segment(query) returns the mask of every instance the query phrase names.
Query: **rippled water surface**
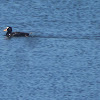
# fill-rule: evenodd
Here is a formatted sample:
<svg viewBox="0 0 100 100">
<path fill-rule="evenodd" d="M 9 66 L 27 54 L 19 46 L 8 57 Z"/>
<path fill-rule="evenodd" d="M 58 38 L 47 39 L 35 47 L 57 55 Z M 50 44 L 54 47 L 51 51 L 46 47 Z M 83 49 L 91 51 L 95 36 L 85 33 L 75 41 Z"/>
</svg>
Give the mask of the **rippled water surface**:
<svg viewBox="0 0 100 100">
<path fill-rule="evenodd" d="M 56 1 L 50 0 L 26 0 L 28 1 L 20 0 L 22 1 L 16 0 L 17 1 L 11 0 L 1 0 L 0 5 L 0 100 L 100 100 L 100 41 L 100 1 L 98 0 L 54 0 Z M 10 39 L 6 39 L 4 30 L 7 26 L 11 26 L 13 29 L 13 31 L 32 32 L 31 37 L 14 37 Z"/>
</svg>

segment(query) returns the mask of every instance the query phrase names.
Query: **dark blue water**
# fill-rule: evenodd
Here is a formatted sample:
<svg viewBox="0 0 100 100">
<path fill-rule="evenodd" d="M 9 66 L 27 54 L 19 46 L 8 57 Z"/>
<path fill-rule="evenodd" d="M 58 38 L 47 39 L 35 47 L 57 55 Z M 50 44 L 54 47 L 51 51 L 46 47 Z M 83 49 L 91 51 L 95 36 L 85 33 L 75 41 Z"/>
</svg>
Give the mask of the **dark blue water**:
<svg viewBox="0 0 100 100">
<path fill-rule="evenodd" d="M 0 3 L 0 100 L 100 100 L 100 1 L 98 0 L 39 0 L 15 0 L 17 1 L 11 0 L 1 0 Z M 13 29 L 13 31 L 32 32 L 31 37 L 20 37 L 18 38 L 14 37 L 10 39 L 6 39 L 4 35 L 7 34 L 3 31 L 7 26 L 11 26 Z"/>
</svg>

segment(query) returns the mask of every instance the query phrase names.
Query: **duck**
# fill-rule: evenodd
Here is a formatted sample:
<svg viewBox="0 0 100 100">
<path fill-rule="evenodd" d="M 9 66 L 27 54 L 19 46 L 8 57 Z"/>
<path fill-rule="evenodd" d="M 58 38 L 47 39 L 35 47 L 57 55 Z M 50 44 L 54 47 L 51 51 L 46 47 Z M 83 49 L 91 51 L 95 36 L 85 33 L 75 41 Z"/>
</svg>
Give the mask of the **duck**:
<svg viewBox="0 0 100 100">
<path fill-rule="evenodd" d="M 21 36 L 25 37 L 28 37 L 29 35 L 29 33 L 19 32 L 12 32 L 12 27 L 8 27 L 2 31 L 7 31 L 6 36 L 10 38 L 11 37 L 23 37 Z"/>
</svg>

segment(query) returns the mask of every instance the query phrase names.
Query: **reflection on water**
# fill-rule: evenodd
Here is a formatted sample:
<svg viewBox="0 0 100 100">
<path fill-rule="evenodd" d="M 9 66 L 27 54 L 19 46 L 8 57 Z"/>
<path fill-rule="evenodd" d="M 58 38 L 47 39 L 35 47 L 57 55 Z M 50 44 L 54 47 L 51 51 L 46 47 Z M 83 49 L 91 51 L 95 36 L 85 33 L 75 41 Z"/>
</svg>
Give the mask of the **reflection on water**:
<svg viewBox="0 0 100 100">
<path fill-rule="evenodd" d="M 1 18 L 0 23 L 1 30 L 0 39 L 0 99 L 3 100 L 62 100 L 99 100 L 100 96 L 99 95 L 99 86 L 100 80 L 99 76 L 100 76 L 99 70 L 100 62 L 100 47 L 99 20 L 99 16 L 98 9 L 100 8 L 99 3 L 100 1 L 95 0 L 93 1 L 72 1 L 74 0 L 62 1 L 57 0 L 55 1 L 40 1 L 42 0 L 36 1 L 32 0 L 26 1 L 20 1 L 4 0 L 6 1 L 1 1 L 0 6 L 0 13 L 1 11 L 0 18 Z M 33 32 L 30 37 L 14 37 L 9 39 L 5 39 L 4 32 L 1 31 L 8 26 L 13 27 L 13 31 Z"/>
</svg>

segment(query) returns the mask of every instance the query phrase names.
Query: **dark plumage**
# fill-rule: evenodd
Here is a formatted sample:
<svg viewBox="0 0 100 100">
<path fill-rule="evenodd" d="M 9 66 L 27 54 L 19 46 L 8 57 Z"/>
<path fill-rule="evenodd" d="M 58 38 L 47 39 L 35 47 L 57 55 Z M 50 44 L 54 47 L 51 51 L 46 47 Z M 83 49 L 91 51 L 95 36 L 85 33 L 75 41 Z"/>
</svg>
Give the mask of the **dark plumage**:
<svg viewBox="0 0 100 100">
<path fill-rule="evenodd" d="M 7 27 L 7 28 L 3 30 L 6 31 L 7 31 L 6 36 L 9 37 L 22 37 L 20 36 L 28 37 L 29 35 L 29 33 L 19 32 L 12 32 L 12 27 Z"/>
</svg>

